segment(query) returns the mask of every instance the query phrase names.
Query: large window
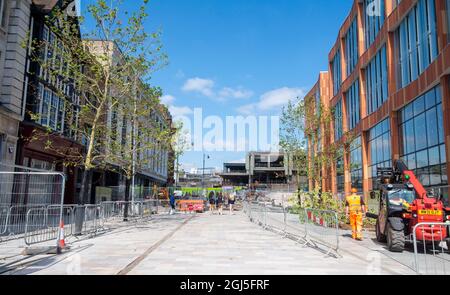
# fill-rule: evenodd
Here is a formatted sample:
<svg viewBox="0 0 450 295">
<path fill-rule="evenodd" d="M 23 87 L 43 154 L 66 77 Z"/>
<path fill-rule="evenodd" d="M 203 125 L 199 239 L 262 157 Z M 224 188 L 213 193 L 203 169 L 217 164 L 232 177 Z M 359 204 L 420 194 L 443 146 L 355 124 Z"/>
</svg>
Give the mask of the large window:
<svg viewBox="0 0 450 295">
<path fill-rule="evenodd" d="M 450 0 L 446 0 L 446 6 L 447 18 L 447 22 L 448 32 L 450 32 Z M 448 36 L 447 39 L 448 43 L 450 43 L 450 39 Z"/>
<path fill-rule="evenodd" d="M 356 126 L 360 121 L 360 100 L 359 83 L 359 79 L 351 86 L 346 94 L 347 119 L 348 129 L 349 130 L 353 130 Z"/>
<path fill-rule="evenodd" d="M 438 86 L 415 100 L 400 111 L 400 123 L 399 127 L 402 152 L 402 158 L 411 170 L 415 171 L 423 185 L 428 186 L 434 186 L 448 183 L 446 165 L 445 142 L 443 128 L 443 116 L 441 88 Z"/>
<path fill-rule="evenodd" d="M 365 38 L 366 50 L 370 47 L 375 40 L 385 20 L 385 5 L 384 0 L 364 0 L 364 4 L 365 30 Z"/>
<path fill-rule="evenodd" d="M 43 84 L 39 83 L 37 94 L 37 102 L 35 106 L 35 115 L 37 115 L 37 121 L 42 125 L 50 128 L 55 131 L 60 132 L 64 132 L 65 114 L 65 101 L 59 97 L 56 93 L 45 87 Z"/>
<path fill-rule="evenodd" d="M 336 165 L 337 177 L 336 181 L 337 185 L 337 191 L 340 192 L 344 192 L 345 188 L 345 177 L 344 162 L 342 157 L 341 156 L 338 160 L 337 158 Z"/>
<path fill-rule="evenodd" d="M 341 61 L 341 55 L 340 50 L 338 50 L 331 64 L 333 79 L 333 94 L 336 95 L 339 91 L 341 86 L 342 80 Z"/>
<path fill-rule="evenodd" d="M 346 72 L 347 78 L 353 71 L 358 61 L 359 54 L 358 53 L 358 34 L 357 23 L 357 19 L 356 17 L 353 21 L 351 26 L 346 35 L 345 40 L 346 68 Z"/>
<path fill-rule="evenodd" d="M 374 112 L 387 100 L 388 96 L 388 78 L 387 69 L 386 48 L 384 45 L 376 55 L 369 63 L 365 70 L 366 78 L 366 96 L 367 114 L 370 114 Z"/>
<path fill-rule="evenodd" d="M 320 87 L 318 87 L 318 91 L 317 89 L 315 96 L 316 110 L 317 115 L 320 115 L 322 107 L 321 98 Z M 319 126 L 318 133 L 318 137 L 317 148 L 319 152 L 322 151 L 322 132 L 320 127 Z"/>
<path fill-rule="evenodd" d="M 343 118 L 342 103 L 342 99 L 340 99 L 338 103 L 336 105 L 334 111 L 334 121 L 335 137 L 335 141 L 338 141 L 343 135 Z"/>
<path fill-rule="evenodd" d="M 352 187 L 356 188 L 360 191 L 364 190 L 363 189 L 363 172 L 362 167 L 363 169 L 362 160 L 362 154 L 361 137 L 359 137 L 355 139 L 351 145 L 350 156 L 350 168 Z"/>
<path fill-rule="evenodd" d="M 398 84 L 399 88 L 403 88 L 419 77 L 438 55 L 436 25 L 436 16 L 434 0 L 420 0 L 417 4 L 404 19 L 397 31 L 397 38 L 399 59 Z"/>
<path fill-rule="evenodd" d="M 388 118 L 378 124 L 369 131 L 369 140 L 368 144 L 369 148 L 369 174 L 370 172 L 369 178 L 377 178 L 377 168 L 390 167 L 392 166 L 391 155 L 391 138 L 389 118 Z"/>
</svg>

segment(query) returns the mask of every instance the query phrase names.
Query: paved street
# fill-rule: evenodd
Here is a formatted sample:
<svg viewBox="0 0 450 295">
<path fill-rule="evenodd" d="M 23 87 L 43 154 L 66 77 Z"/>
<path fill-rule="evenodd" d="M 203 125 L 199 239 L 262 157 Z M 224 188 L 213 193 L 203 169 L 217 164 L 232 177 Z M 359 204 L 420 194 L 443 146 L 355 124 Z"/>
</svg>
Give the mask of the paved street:
<svg viewBox="0 0 450 295">
<path fill-rule="evenodd" d="M 68 274 L 99 275 L 114 274 L 147 275 L 165 274 L 174 275 L 191 275 L 224 274 L 230 275 L 297 274 L 413 274 L 412 270 L 375 249 L 371 250 L 346 238 L 342 242 L 343 249 L 342 258 L 329 257 L 316 249 L 304 246 L 289 239 L 285 239 L 275 233 L 264 230 L 257 225 L 249 222 L 244 214 L 238 213 L 233 216 L 226 215 L 220 216 L 207 213 L 196 215 L 159 216 L 148 222 L 116 230 L 93 239 L 73 243 L 72 250 L 60 256 L 38 256 L 33 258 L 34 262 L 14 269 L 8 274 L 29 274 L 42 275 L 57 274 L 64 275 Z"/>
</svg>

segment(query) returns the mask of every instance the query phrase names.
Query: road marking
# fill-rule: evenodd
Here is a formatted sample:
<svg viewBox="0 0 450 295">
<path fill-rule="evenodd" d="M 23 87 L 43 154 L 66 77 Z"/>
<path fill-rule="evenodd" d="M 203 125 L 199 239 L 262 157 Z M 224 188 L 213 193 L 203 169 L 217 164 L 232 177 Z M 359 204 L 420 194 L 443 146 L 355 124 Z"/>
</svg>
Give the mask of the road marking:
<svg viewBox="0 0 450 295">
<path fill-rule="evenodd" d="M 149 248 L 142 254 L 120 271 L 116 274 L 119 275 L 127 275 L 135 268 L 147 257 L 155 250 L 172 237 L 178 231 L 194 218 L 194 216 L 191 216 L 176 228 L 156 243 Z"/>
</svg>

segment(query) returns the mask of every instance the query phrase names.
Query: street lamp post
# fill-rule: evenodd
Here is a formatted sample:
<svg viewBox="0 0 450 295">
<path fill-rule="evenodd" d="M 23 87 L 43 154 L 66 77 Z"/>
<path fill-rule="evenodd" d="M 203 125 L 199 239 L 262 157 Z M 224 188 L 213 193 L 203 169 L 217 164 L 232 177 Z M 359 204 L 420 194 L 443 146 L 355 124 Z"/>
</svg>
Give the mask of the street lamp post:
<svg viewBox="0 0 450 295">
<path fill-rule="evenodd" d="M 202 174 L 202 189 L 204 189 L 205 184 L 204 184 L 205 168 L 206 170 L 205 166 L 206 158 L 209 159 L 210 159 L 210 156 L 205 154 L 204 152 L 203 154 L 203 159 Z"/>
</svg>

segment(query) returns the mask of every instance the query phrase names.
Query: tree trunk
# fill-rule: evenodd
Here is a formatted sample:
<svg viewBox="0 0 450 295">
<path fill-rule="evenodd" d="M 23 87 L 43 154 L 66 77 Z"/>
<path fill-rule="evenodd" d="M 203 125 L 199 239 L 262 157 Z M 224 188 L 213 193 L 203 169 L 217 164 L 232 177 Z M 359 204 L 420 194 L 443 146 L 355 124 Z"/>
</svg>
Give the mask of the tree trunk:
<svg viewBox="0 0 450 295">
<path fill-rule="evenodd" d="M 296 174 L 297 188 L 298 199 L 298 203 L 301 207 L 302 203 L 301 198 L 301 193 L 302 191 L 300 185 L 301 178 L 299 174 L 299 173 Z M 298 171 L 300 171 L 299 169 Z"/>
<path fill-rule="evenodd" d="M 84 205 L 91 202 L 88 202 L 89 193 L 88 192 L 89 184 L 88 186 L 88 181 L 90 178 L 91 169 L 85 169 L 83 172 L 81 185 L 80 192 L 77 202 L 78 205 Z M 75 230 L 74 234 L 77 235 L 81 235 L 83 231 L 84 220 L 85 216 L 85 206 L 78 206 L 75 210 Z"/>
<path fill-rule="evenodd" d="M 80 192 L 78 203 L 80 205 L 88 204 L 90 203 L 89 200 L 88 188 L 89 188 L 88 182 L 90 174 L 90 169 L 84 169 L 82 177 L 82 180 Z"/>
<path fill-rule="evenodd" d="M 127 222 L 128 220 L 129 201 L 130 199 L 130 184 L 131 180 L 128 178 L 126 178 L 125 198 L 124 214 L 124 218 L 123 221 Z"/>
</svg>

